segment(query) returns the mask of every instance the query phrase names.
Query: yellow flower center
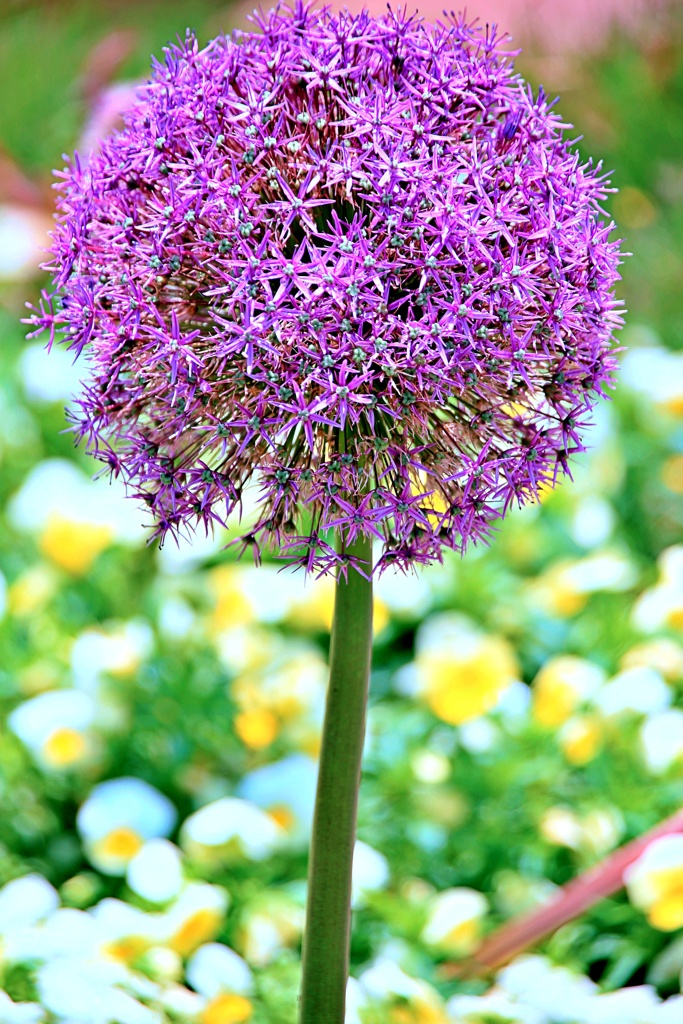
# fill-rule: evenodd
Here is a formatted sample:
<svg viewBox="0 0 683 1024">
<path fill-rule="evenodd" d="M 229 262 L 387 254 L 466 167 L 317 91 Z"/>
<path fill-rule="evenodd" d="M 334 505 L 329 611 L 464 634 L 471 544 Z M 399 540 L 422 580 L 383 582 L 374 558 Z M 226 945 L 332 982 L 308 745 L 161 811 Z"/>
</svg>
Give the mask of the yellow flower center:
<svg viewBox="0 0 683 1024">
<path fill-rule="evenodd" d="M 277 737 L 279 730 L 279 722 L 275 715 L 266 708 L 257 708 L 252 710 L 242 712 L 236 715 L 234 722 L 235 731 L 244 744 L 252 749 L 260 749 L 270 745 Z"/>
<path fill-rule="evenodd" d="M 222 994 L 210 1002 L 205 1008 L 201 1016 L 202 1024 L 240 1024 L 249 1020 L 252 1014 L 252 1006 L 249 1000 L 238 994 Z"/>
<path fill-rule="evenodd" d="M 126 860 L 132 859 L 142 846 L 143 841 L 140 835 L 129 827 L 121 826 L 108 833 L 97 845 L 97 850 L 102 856 Z"/>
<path fill-rule="evenodd" d="M 111 958 L 127 965 L 131 965 L 145 952 L 149 945 L 149 941 L 145 938 L 140 936 L 127 936 L 107 944 L 104 948 L 105 953 Z"/>
<path fill-rule="evenodd" d="M 89 570 L 96 558 L 113 541 L 112 529 L 106 525 L 72 521 L 57 514 L 51 514 L 40 539 L 40 548 L 55 564 L 76 575 L 84 574 Z"/>
<path fill-rule="evenodd" d="M 198 910 L 186 919 L 169 942 L 169 946 L 183 957 L 190 955 L 199 946 L 215 937 L 221 926 L 222 917 L 215 909 L 203 908 Z"/>
<path fill-rule="evenodd" d="M 275 805 L 269 808 L 268 812 L 271 818 L 282 828 L 286 831 L 290 831 L 293 827 L 295 823 L 295 817 L 291 810 L 285 805 Z"/>
<path fill-rule="evenodd" d="M 48 763 L 57 767 L 64 767 L 79 761 L 85 754 L 87 748 L 85 737 L 77 730 L 67 727 L 60 727 L 51 732 L 44 743 L 43 750 L 44 758 Z"/>
</svg>

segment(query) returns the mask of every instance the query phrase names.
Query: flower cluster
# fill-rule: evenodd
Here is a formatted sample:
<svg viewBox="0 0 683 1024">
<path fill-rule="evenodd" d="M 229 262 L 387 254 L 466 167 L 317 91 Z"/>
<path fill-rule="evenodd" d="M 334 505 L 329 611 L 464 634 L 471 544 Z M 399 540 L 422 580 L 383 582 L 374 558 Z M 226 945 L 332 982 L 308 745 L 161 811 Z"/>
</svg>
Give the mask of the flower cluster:
<svg viewBox="0 0 683 1024">
<path fill-rule="evenodd" d="M 158 536 L 202 523 L 206 529 L 240 508 L 245 487 L 252 480 L 261 486 L 261 515 L 244 540 L 257 551 L 268 541 L 309 569 L 328 571 L 340 558 L 325 539 L 333 527 L 382 540 L 380 566 L 437 560 L 443 546 L 459 550 L 483 535 L 510 505 L 534 498 L 541 484 L 554 483 L 581 444 L 587 413 L 610 381 L 614 363 L 611 334 L 621 321 L 613 291 L 620 254 L 599 205 L 609 190 L 600 169 L 581 162 L 542 92 L 535 99 L 493 33 L 451 18 L 433 28 L 392 10 L 380 18 L 318 12 L 298 3 L 257 20 L 260 31 L 219 38 L 200 50 L 194 36 L 169 49 L 117 133 L 85 167 L 77 157 L 65 172 L 53 245 L 54 287 L 32 319 L 36 329 L 63 333 L 75 353 L 85 350 L 89 376 L 74 413 L 79 435 L 151 510 Z"/>
</svg>

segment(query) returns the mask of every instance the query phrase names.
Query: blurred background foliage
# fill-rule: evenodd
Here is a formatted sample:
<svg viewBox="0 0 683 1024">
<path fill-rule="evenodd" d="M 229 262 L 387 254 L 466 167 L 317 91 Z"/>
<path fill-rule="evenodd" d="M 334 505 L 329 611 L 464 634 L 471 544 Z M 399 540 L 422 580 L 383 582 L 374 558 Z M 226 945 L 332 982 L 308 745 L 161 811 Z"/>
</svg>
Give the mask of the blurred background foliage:
<svg viewBox="0 0 683 1024">
<path fill-rule="evenodd" d="M 51 172 L 85 133 L 113 126 L 128 85 L 146 74 L 150 57 L 191 22 L 202 41 L 245 20 L 243 11 L 209 2 L 6 3 L 0 12 L 0 643 L 0 886 L 0 977 L 9 1002 L 0 1004 L 0 1020 L 293 1022 L 310 820 L 331 608 L 331 585 L 236 562 L 222 535 L 160 552 L 146 545 L 139 514 L 73 447 L 62 411 L 78 375 L 66 353 L 26 342 L 20 318 L 41 285 L 36 250 L 49 226 Z M 683 950 L 683 852 L 675 843 L 633 875 L 626 892 L 603 902 L 544 942 L 544 959 L 497 980 L 457 980 L 446 965 L 473 952 L 481 938 L 683 804 L 683 263 L 683 14 L 677 5 L 627 4 L 588 41 L 570 35 L 582 5 L 554 4 L 564 29 L 561 44 L 545 35 L 531 3 L 508 7 L 516 42 L 527 47 L 517 66 L 535 85 L 562 94 L 560 110 L 582 133 L 581 152 L 602 157 L 619 191 L 609 206 L 630 251 L 621 288 L 628 310 L 621 387 L 596 419 L 592 447 L 569 484 L 506 520 L 492 546 L 413 577 L 384 578 L 377 586 L 374 667 L 359 826 L 358 889 L 352 945 L 353 993 L 348 1020 L 400 1024 L 478 1021 L 676 1023 Z M 550 974 L 550 962 L 587 976 L 607 991 L 626 987 L 627 1002 L 579 1010 L 578 980 Z M 87 968 L 93 993 L 79 1010 L 62 989 L 78 990 Z M 540 994 L 567 983 L 565 1015 Z M 501 6 L 480 1 L 467 12 L 493 18 Z M 221 961 L 214 940 L 235 949 L 243 961 Z M 46 937 L 55 914 L 67 953 Z M 129 1001 L 92 1011 L 112 990 Z"/>
</svg>

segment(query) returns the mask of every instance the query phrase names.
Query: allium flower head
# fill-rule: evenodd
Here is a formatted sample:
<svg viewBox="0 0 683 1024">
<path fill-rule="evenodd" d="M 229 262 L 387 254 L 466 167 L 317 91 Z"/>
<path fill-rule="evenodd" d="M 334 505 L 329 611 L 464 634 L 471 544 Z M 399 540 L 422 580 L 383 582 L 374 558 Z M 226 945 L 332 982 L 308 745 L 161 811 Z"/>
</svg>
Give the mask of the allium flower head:
<svg viewBox="0 0 683 1024">
<path fill-rule="evenodd" d="M 611 334 L 621 321 L 613 291 L 620 254 L 600 205 L 609 190 L 600 168 L 581 162 L 542 92 L 535 99 L 493 33 L 451 17 L 432 28 L 396 10 L 377 17 L 316 11 L 298 2 L 256 19 L 256 31 L 216 39 L 202 50 L 193 36 L 168 49 L 118 132 L 86 166 L 76 157 L 64 172 L 53 244 L 54 287 L 32 319 L 37 330 L 63 333 L 72 350 L 85 353 L 89 377 L 72 415 L 93 452 L 150 508 L 157 536 L 224 521 L 240 504 L 250 481 L 260 485 L 260 517 L 245 539 L 258 551 L 268 542 L 309 569 L 328 571 L 340 558 L 329 544 L 331 529 L 376 536 L 382 543 L 377 565 L 423 563 L 486 535 L 493 521 L 568 470 L 593 404 L 610 383 L 614 362 Z"/>
</svg>

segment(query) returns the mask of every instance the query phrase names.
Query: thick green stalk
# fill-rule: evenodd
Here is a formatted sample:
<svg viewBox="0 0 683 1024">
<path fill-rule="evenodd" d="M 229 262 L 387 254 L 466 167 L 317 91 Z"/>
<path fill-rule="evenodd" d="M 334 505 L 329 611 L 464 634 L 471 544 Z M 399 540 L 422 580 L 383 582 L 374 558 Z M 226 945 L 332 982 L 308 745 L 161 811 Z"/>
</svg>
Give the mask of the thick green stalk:
<svg viewBox="0 0 683 1024">
<path fill-rule="evenodd" d="M 341 574 L 337 580 L 330 657 L 330 675 L 322 740 L 316 801 L 309 863 L 307 916 L 303 950 L 303 968 L 299 1024 L 343 1024 L 349 957 L 351 878 L 372 643 L 372 582 L 350 567 L 345 580 Z M 373 548 L 370 539 L 360 538 L 347 548 L 342 540 L 340 550 L 357 559 L 369 573 Z"/>
</svg>

